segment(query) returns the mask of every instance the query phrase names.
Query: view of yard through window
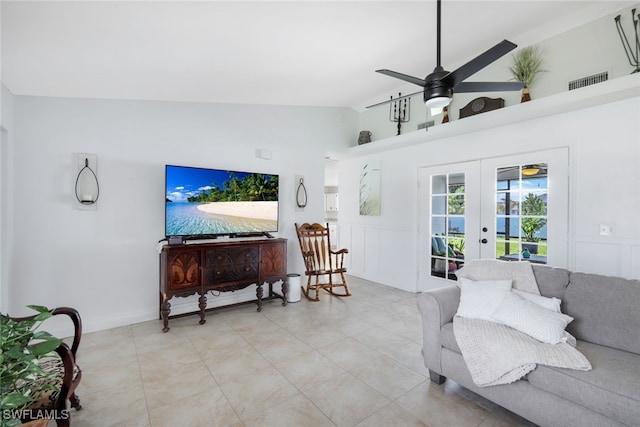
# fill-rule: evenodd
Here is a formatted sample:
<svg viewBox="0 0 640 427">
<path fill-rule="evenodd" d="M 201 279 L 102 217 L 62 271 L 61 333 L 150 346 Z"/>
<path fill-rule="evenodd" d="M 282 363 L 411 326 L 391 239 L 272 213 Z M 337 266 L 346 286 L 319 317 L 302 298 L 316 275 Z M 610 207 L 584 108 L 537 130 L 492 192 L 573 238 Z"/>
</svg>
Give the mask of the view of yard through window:
<svg viewBox="0 0 640 427">
<path fill-rule="evenodd" d="M 548 163 L 517 165 L 495 169 L 495 192 L 493 196 L 495 201 L 494 219 L 495 223 L 495 259 L 511 261 L 527 260 L 536 263 L 546 264 L 548 246 L 547 235 Z M 464 266 L 467 238 L 467 227 L 468 199 L 465 173 L 460 172 L 435 175 L 431 175 L 431 249 L 430 272 L 431 276 L 446 278 L 456 280 L 456 271 Z M 487 239 L 483 239 L 482 244 L 487 243 Z"/>
<path fill-rule="evenodd" d="M 505 167 L 497 169 L 496 192 L 496 259 L 518 260 L 525 259 L 540 263 L 546 263 L 547 247 L 547 227 L 548 167 L 547 163 Z"/>
</svg>

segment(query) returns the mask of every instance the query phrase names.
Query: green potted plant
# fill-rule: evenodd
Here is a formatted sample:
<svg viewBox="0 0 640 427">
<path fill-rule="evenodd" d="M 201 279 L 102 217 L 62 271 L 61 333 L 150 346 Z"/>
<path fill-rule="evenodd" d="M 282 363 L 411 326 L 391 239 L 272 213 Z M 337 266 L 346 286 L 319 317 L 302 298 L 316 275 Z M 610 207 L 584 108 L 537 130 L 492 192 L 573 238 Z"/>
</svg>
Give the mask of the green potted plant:
<svg viewBox="0 0 640 427">
<path fill-rule="evenodd" d="M 522 95 L 521 102 L 525 102 L 531 100 L 529 89 L 535 81 L 539 73 L 546 71 L 541 68 L 543 62 L 542 55 L 542 51 L 540 47 L 536 45 L 523 48 L 516 53 L 512 55 L 512 65 L 508 68 L 516 81 L 523 82 L 525 85 L 522 91 Z"/>
<path fill-rule="evenodd" d="M 0 427 L 11 427 L 20 425 L 20 414 L 39 398 L 38 394 L 31 389 L 30 382 L 37 377 L 46 377 L 46 373 L 42 370 L 39 361 L 52 352 L 62 343 L 62 339 L 56 337 L 47 332 L 38 330 L 43 321 L 53 316 L 53 311 L 43 306 L 31 305 L 27 307 L 39 312 L 34 318 L 29 320 L 19 319 L 15 320 L 4 314 L 0 314 L 0 330 L 1 334 L 0 361 Z M 39 391 L 49 390 L 54 386 L 45 387 Z"/>
<path fill-rule="evenodd" d="M 521 222 L 521 227 L 523 234 L 523 242 L 522 247 L 527 250 L 532 254 L 538 254 L 538 243 L 541 239 L 535 234 L 546 225 L 548 219 L 539 217 L 524 217 Z M 539 196 L 529 192 L 522 204 L 522 216 L 531 215 L 542 216 L 546 215 L 546 207 L 543 199 Z"/>
</svg>

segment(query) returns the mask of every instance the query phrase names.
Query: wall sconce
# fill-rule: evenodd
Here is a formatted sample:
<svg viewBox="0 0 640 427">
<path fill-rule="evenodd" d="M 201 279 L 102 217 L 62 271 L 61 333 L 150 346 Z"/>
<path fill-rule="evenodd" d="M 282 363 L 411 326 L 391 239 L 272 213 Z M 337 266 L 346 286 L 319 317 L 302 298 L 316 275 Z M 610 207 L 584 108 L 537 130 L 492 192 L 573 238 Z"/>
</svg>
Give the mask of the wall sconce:
<svg viewBox="0 0 640 427">
<path fill-rule="evenodd" d="M 307 204 L 307 191 L 304 182 L 304 177 L 300 175 L 296 175 L 295 179 L 296 181 L 296 204 L 298 209 L 301 210 L 305 208 Z"/>
<path fill-rule="evenodd" d="M 79 203 L 83 205 L 93 205 L 97 202 L 100 193 L 99 184 L 96 172 L 97 170 L 97 156 L 88 154 L 77 154 L 78 166 L 78 171 L 75 183 L 75 196 Z"/>
</svg>

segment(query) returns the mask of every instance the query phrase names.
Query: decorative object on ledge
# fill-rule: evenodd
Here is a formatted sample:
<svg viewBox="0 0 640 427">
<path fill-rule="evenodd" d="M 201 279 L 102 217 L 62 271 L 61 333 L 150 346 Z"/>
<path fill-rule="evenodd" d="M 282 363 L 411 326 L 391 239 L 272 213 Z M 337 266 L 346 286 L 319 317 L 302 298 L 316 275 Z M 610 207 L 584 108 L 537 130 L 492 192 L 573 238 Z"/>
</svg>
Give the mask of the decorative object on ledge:
<svg viewBox="0 0 640 427">
<path fill-rule="evenodd" d="M 100 192 L 98 179 L 96 174 L 97 166 L 97 158 L 95 155 L 83 154 L 78 154 L 78 166 L 79 170 L 75 182 L 75 195 L 77 200 L 83 205 L 94 205 L 98 200 Z"/>
<path fill-rule="evenodd" d="M 371 137 L 372 133 L 370 131 L 365 130 L 361 131 L 360 131 L 358 139 L 358 145 L 362 145 L 371 142 Z"/>
<path fill-rule="evenodd" d="M 466 106 L 459 110 L 459 116 L 461 119 L 466 117 L 505 107 L 504 106 L 504 98 L 497 98 L 479 97 L 469 102 Z"/>
<path fill-rule="evenodd" d="M 547 71 L 540 68 L 543 62 L 542 57 L 542 52 L 540 47 L 536 45 L 526 47 L 512 55 L 512 65 L 509 69 L 515 80 L 524 83 L 525 85 L 522 91 L 521 103 L 531 100 L 529 90 L 535 81 L 539 73 Z"/>
<path fill-rule="evenodd" d="M 443 118 L 442 123 L 448 123 L 449 121 L 448 107 L 444 107 L 443 112 Z"/>
<path fill-rule="evenodd" d="M 302 208 L 306 207 L 307 203 L 307 193 L 306 188 L 304 184 L 304 178 L 302 177 L 297 177 L 296 199 L 296 203 L 298 208 Z"/>
<path fill-rule="evenodd" d="M 637 15 L 638 19 L 636 19 L 636 10 L 634 7 L 631 11 L 634 32 L 635 34 L 635 53 L 629 42 L 623 28 L 620 20 L 622 16 L 618 15 L 614 18 L 617 30 L 620 37 L 623 48 L 631 66 L 636 68 L 631 74 L 640 72 L 640 38 L 639 34 L 640 22 L 640 14 Z"/>
<path fill-rule="evenodd" d="M 400 92 L 398 98 L 394 100 L 392 95 L 391 98 L 389 108 L 389 121 L 392 122 L 397 123 L 397 135 L 401 135 L 401 124 L 410 121 L 410 96 L 403 98 Z"/>
</svg>

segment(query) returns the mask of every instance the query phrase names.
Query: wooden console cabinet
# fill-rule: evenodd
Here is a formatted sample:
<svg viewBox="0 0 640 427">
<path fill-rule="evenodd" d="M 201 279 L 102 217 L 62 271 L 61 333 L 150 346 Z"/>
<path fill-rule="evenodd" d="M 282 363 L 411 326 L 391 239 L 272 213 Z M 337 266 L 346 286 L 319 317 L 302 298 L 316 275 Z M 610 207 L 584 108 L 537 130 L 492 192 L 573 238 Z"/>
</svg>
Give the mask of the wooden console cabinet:
<svg viewBox="0 0 640 427">
<path fill-rule="evenodd" d="M 160 254 L 160 314 L 163 320 L 163 332 L 167 332 L 171 305 L 169 300 L 173 297 L 184 297 L 196 294 L 200 295 L 198 305 L 201 324 L 205 323 L 205 313 L 207 302 L 206 294 L 210 291 L 221 292 L 233 291 L 256 285 L 256 296 L 257 310 L 261 311 L 262 301 L 275 298 L 282 299 L 282 305 L 286 305 L 287 299 L 286 239 L 255 239 L 253 240 L 226 240 L 210 243 L 197 243 L 177 245 L 165 245 Z M 282 294 L 273 291 L 273 284 L 282 280 Z M 263 283 L 269 284 L 268 296 L 263 297 Z"/>
</svg>

